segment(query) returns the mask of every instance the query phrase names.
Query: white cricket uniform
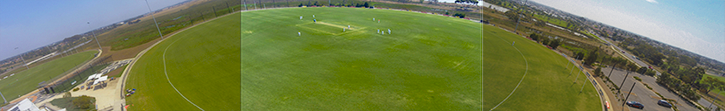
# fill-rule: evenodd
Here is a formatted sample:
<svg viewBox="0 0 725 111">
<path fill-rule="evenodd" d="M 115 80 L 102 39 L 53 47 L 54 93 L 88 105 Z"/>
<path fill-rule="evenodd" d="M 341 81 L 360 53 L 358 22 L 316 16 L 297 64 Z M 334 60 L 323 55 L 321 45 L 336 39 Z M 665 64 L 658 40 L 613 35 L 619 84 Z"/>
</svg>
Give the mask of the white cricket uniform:
<svg viewBox="0 0 725 111">
<path fill-rule="evenodd" d="M 388 29 L 389 34 L 392 32 L 390 31 L 392 30 Z"/>
<path fill-rule="evenodd" d="M 301 36 L 301 32 L 298 32 L 298 36 Z"/>
</svg>

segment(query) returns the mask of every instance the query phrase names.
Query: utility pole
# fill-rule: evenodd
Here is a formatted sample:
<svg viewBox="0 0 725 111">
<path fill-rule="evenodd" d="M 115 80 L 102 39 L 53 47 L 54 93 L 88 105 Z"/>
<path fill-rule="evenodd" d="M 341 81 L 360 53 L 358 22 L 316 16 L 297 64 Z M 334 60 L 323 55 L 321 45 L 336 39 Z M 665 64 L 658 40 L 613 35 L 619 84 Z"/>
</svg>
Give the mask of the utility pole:
<svg viewBox="0 0 725 111">
<path fill-rule="evenodd" d="M 213 12 L 216 18 L 217 17 L 218 17 L 215 10 L 215 7 L 213 5 L 212 9 L 213 7 Z"/>
<path fill-rule="evenodd" d="M 199 12 L 199 13 L 201 16 L 203 20 L 204 22 L 205 20 L 203 13 Z"/>
<path fill-rule="evenodd" d="M 7 101 L 3 94 L 1 93 L 0 92 L 0 97 L 1 95 L 4 101 L 4 103 L 7 103 Z"/>
<path fill-rule="evenodd" d="M 23 60 L 23 64 L 26 68 L 26 70 L 29 70 L 29 66 L 28 68 L 27 64 L 24 59 L 23 55 L 25 55 L 25 53 L 23 53 L 20 55 L 22 62 Z M 17 50 L 17 47 L 14 49 Z"/>
<path fill-rule="evenodd" d="M 97 43 L 99 47 L 99 50 L 103 50 L 101 48 L 101 46 L 96 36 L 95 35 L 94 30 L 96 29 L 92 29 L 91 31 L 93 36 Z M 90 22 L 87 22 L 87 24 L 90 24 Z"/>
<path fill-rule="evenodd" d="M 610 71 L 610 74 L 606 77 L 611 77 L 611 75 L 614 69 L 618 63 L 615 63 L 612 67 Z"/>
<path fill-rule="evenodd" d="M 521 9 L 527 4 L 525 3 L 529 0 L 526 0 L 522 6 L 518 8 L 520 9 L 518 11 L 517 9 L 516 16 L 518 16 L 517 19 L 516 24 L 517 22 L 515 30 L 514 31 L 518 36 L 517 30 L 519 23 L 520 18 L 521 18 L 519 14 L 520 10 Z"/>
<path fill-rule="evenodd" d="M 230 13 L 234 10 L 232 9 L 230 9 L 228 3 L 229 2 L 225 2 L 229 13 Z"/>
<path fill-rule="evenodd" d="M 637 83 L 634 83 L 629 91 L 629 92 L 624 101 L 623 102 L 622 106 L 623 106 L 625 105 L 627 100 L 631 93 L 631 92 L 636 84 Z M 625 107 L 621 107 L 623 108 Z"/>
<path fill-rule="evenodd" d="M 621 88 L 623 84 L 626 80 L 628 76 L 628 75 L 630 72 L 631 71 L 627 71 L 627 73 L 624 79 L 623 80 L 623 81 L 620 86 L 621 87 L 617 89 L 620 90 L 621 90 Z"/>
<path fill-rule="evenodd" d="M 583 70 L 581 68 L 580 70 L 580 74 L 579 73 L 575 79 L 574 83 L 576 83 L 578 79 L 579 75 L 582 75 L 581 74 Z"/>
<path fill-rule="evenodd" d="M 588 82 L 584 82 L 584 83 L 581 88 L 580 91 L 581 94 L 583 90 L 583 88 L 586 84 Z"/>
<path fill-rule="evenodd" d="M 147 0 L 145 0 L 148 8 L 151 14 L 157 29 L 161 38 L 161 39 L 165 39 L 164 38 L 161 32 L 157 22 L 153 13 L 151 9 L 150 10 L 150 5 L 149 5 Z"/>
<path fill-rule="evenodd" d="M 569 65 L 571 61 L 569 61 L 571 60 L 567 58 L 567 59 L 566 63 L 567 61 L 566 69 L 570 68 L 569 67 L 568 65 Z"/>
<path fill-rule="evenodd" d="M 570 76 L 572 72 L 574 67 L 577 65 L 575 64 L 573 64 L 572 69 L 570 71 Z M 576 62 L 576 57 L 575 60 Z M 578 59 L 578 56 L 577 57 Z"/>
</svg>

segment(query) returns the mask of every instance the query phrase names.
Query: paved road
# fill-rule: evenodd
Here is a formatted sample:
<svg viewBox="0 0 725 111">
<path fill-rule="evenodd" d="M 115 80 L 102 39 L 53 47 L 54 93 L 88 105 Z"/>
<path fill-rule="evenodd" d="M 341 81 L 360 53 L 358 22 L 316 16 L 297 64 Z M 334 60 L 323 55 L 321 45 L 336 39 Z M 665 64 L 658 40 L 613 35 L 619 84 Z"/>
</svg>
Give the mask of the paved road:
<svg viewBox="0 0 725 111">
<path fill-rule="evenodd" d="M 711 105 L 711 102 L 704 99 L 699 99 L 697 102 L 704 107 L 709 108 L 711 108 L 711 111 L 716 111 L 716 108 L 718 108 L 717 104 L 715 104 Z"/>
<path fill-rule="evenodd" d="M 658 95 L 650 90 L 645 86 L 642 83 L 648 84 L 653 90 L 659 93 L 666 98 L 673 99 L 678 103 L 674 105 L 681 111 L 695 111 L 699 110 L 696 106 L 686 101 L 685 99 L 678 96 L 674 93 L 669 91 L 662 86 L 656 84 L 656 78 L 648 76 L 633 72 L 630 72 L 628 77 L 621 90 L 625 97 L 627 92 L 629 91 L 633 83 L 637 83 L 632 91 L 632 93 L 627 101 L 636 101 L 642 103 L 646 107 L 642 110 L 649 111 L 667 111 L 671 110 L 671 109 L 657 105 L 657 101 L 661 99 Z M 627 72 L 620 69 L 616 69 L 612 71 L 610 79 L 618 86 L 622 86 L 621 84 Z M 603 68 L 602 70 L 606 77 L 610 72 L 611 68 Z M 632 77 L 635 76 L 641 78 L 643 82 L 640 82 Z M 634 110 L 640 110 L 638 109 L 631 109 Z"/>
<path fill-rule="evenodd" d="M 632 61 L 633 61 L 640 66 L 648 66 L 647 64 L 640 60 L 636 59 L 634 59 L 632 55 L 629 53 L 622 53 L 622 51 L 626 51 L 612 43 L 603 37 L 598 37 L 602 40 L 612 45 L 609 45 L 619 51 L 615 51 L 620 54 L 625 56 L 628 59 Z M 702 99 L 698 100 L 697 99 L 698 104 L 705 106 L 705 107 L 710 106 L 711 103 L 709 101 Z M 661 92 L 667 91 L 668 92 L 665 88 L 661 87 L 660 89 L 656 88 L 655 87 L 655 91 L 659 92 L 662 94 Z M 650 83 L 649 81 L 645 83 L 652 84 L 657 83 L 655 82 L 654 81 L 654 77 L 653 79 Z M 657 76 L 661 75 L 661 72 L 654 70 L 655 71 Z M 662 95 L 666 97 L 667 98 L 672 98 L 668 96 Z M 673 94 L 675 97 L 674 93 L 670 93 Z M 599 36 L 598 34 L 597 36 Z"/>
<path fill-rule="evenodd" d="M 616 49 L 617 50 L 616 52 L 620 54 L 625 56 L 628 59 L 635 62 L 637 64 L 641 67 L 645 67 L 649 66 L 649 65 L 638 59 L 633 58 L 633 57 L 634 56 L 629 53 L 623 53 L 621 52 L 626 50 L 623 50 L 623 49 L 619 47 L 607 40 L 603 37 L 598 37 L 602 40 L 610 44 L 610 46 Z M 656 74 L 656 75 L 660 75 L 661 73 L 659 71 L 655 70 Z"/>
</svg>

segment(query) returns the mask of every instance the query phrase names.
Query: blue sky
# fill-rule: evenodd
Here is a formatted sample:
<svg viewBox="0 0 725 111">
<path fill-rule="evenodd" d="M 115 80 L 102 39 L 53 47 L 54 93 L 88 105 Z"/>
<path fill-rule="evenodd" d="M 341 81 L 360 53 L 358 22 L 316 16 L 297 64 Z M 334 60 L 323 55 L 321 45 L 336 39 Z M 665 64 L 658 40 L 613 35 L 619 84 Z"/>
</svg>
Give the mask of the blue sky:
<svg viewBox="0 0 725 111">
<path fill-rule="evenodd" d="M 41 47 L 74 35 L 83 33 L 98 28 L 122 21 L 132 17 L 135 17 L 149 12 L 145 0 L 95 0 L 43 1 L 16 0 L 18 1 L 0 1 L 0 60 L 17 55 L 24 52 Z M 148 0 L 149 4 L 152 10 L 157 10 L 186 0 Z M 17 50 L 13 49 L 18 46 Z"/>
<path fill-rule="evenodd" d="M 671 45 L 690 51 L 721 62 L 725 61 L 725 1 L 721 0 L 622 0 L 529 0 L 539 3 L 564 11 L 613 26 Z"/>
</svg>

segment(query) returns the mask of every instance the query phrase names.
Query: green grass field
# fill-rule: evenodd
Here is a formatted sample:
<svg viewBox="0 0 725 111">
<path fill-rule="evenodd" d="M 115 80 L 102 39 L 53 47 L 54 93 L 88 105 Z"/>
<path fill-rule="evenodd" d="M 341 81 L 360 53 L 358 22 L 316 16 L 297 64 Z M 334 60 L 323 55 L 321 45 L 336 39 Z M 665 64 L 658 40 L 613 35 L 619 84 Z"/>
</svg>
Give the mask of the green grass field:
<svg viewBox="0 0 725 111">
<path fill-rule="evenodd" d="M 18 98 L 18 95 L 23 95 L 37 89 L 38 85 L 43 81 L 47 82 L 51 79 L 56 77 L 73 68 L 80 64 L 93 58 L 99 51 L 94 50 L 92 51 L 87 51 L 78 53 L 68 56 L 56 59 L 42 64 L 31 68 L 27 70 L 17 73 L 13 76 L 0 80 L 0 92 L 5 96 L 8 101 Z M 57 89 L 56 92 L 60 92 Z"/>
<path fill-rule="evenodd" d="M 700 80 L 703 81 L 706 79 L 704 78 L 711 77 L 721 81 L 725 81 L 725 77 L 720 76 L 716 76 L 707 74 L 703 74 L 703 78 Z M 714 92 L 722 96 L 725 96 L 725 91 L 720 90 L 716 88 L 715 88 L 710 91 L 713 92 Z"/>
<path fill-rule="evenodd" d="M 550 23 L 554 25 L 558 25 L 558 26 L 566 28 L 568 23 L 565 21 L 563 21 L 557 18 L 552 18 L 546 17 L 548 16 L 534 14 L 534 17 L 540 19 L 538 20 L 543 20 Z"/>
<path fill-rule="evenodd" d="M 451 110 L 482 110 L 481 99 L 481 24 L 456 18 L 410 12 L 385 10 L 353 8 L 288 8 L 243 12 L 242 20 L 242 110 Z M 392 30 L 392 34 L 380 35 L 376 29 L 383 31 Z M 342 31 L 348 25 L 352 25 L 352 30 Z M 313 23 L 312 14 L 316 15 L 317 23 Z M 373 18 L 381 22 L 373 22 Z M 303 36 L 297 35 L 298 30 Z M 302 21 L 299 16 L 305 16 Z"/>
<path fill-rule="evenodd" d="M 525 111 L 534 110 L 551 111 L 555 110 L 568 111 L 574 110 L 579 111 L 588 111 L 601 110 L 602 105 L 595 90 L 582 73 L 579 77 L 575 85 L 574 82 L 577 73 L 570 75 L 566 59 L 543 46 L 539 45 L 532 41 L 492 26 L 485 25 L 483 35 L 484 43 L 484 62 L 483 66 L 484 80 L 484 109 L 488 110 L 501 103 L 497 108 L 495 110 Z M 526 74 L 520 85 L 516 90 L 505 102 L 501 102 L 511 93 L 522 78 Z M 583 82 L 586 84 L 582 93 L 579 92 Z M 515 48 L 511 46 L 512 41 L 516 41 Z M 576 68 L 573 70 L 580 70 Z"/>
<path fill-rule="evenodd" d="M 128 110 L 198 110 L 190 101 L 205 110 L 261 110 L 490 110 L 511 93 L 521 79 L 528 66 L 527 76 L 515 92 L 495 110 L 599 110 L 601 105 L 594 89 L 584 76 L 580 76 L 577 84 L 573 84 L 576 75 L 569 75 L 564 58 L 540 45 L 502 30 L 461 19 L 413 12 L 351 8 L 286 8 L 244 12 L 219 19 L 182 32 L 150 49 L 133 67 L 130 74 L 127 88 L 137 88 L 137 93 L 127 99 L 128 104 L 134 104 Z M 526 59 L 510 45 L 510 41 L 520 41 L 516 45 Z M 189 100 L 184 99 L 168 82 L 166 73 L 171 83 Z M 383 31 L 392 30 L 392 34 L 378 34 L 377 29 Z M 579 93 L 582 83 L 586 83 L 583 93 Z M 317 23 L 312 22 L 312 14 L 316 15 Z M 353 29 L 341 31 L 350 24 Z M 481 30 L 484 30 L 483 47 L 482 43 Z M 380 23 L 374 22 L 371 18 L 376 18 Z M 164 74 L 164 61 L 167 65 Z M 298 16 L 305 16 L 302 21 Z M 303 33 L 298 37 L 297 32 Z"/>
<path fill-rule="evenodd" d="M 199 107 L 205 110 L 239 110 L 240 106 L 240 37 L 240 14 L 236 13 L 202 24 L 179 33 L 165 40 L 146 52 L 130 70 L 126 88 L 133 88 L 137 89 L 136 93 L 128 98 L 126 98 L 127 104 L 132 105 L 127 109 L 132 110 L 199 110 L 192 102 Z M 169 84 L 172 83 L 179 93 Z M 185 100 L 181 94 L 186 98 Z"/>
</svg>

